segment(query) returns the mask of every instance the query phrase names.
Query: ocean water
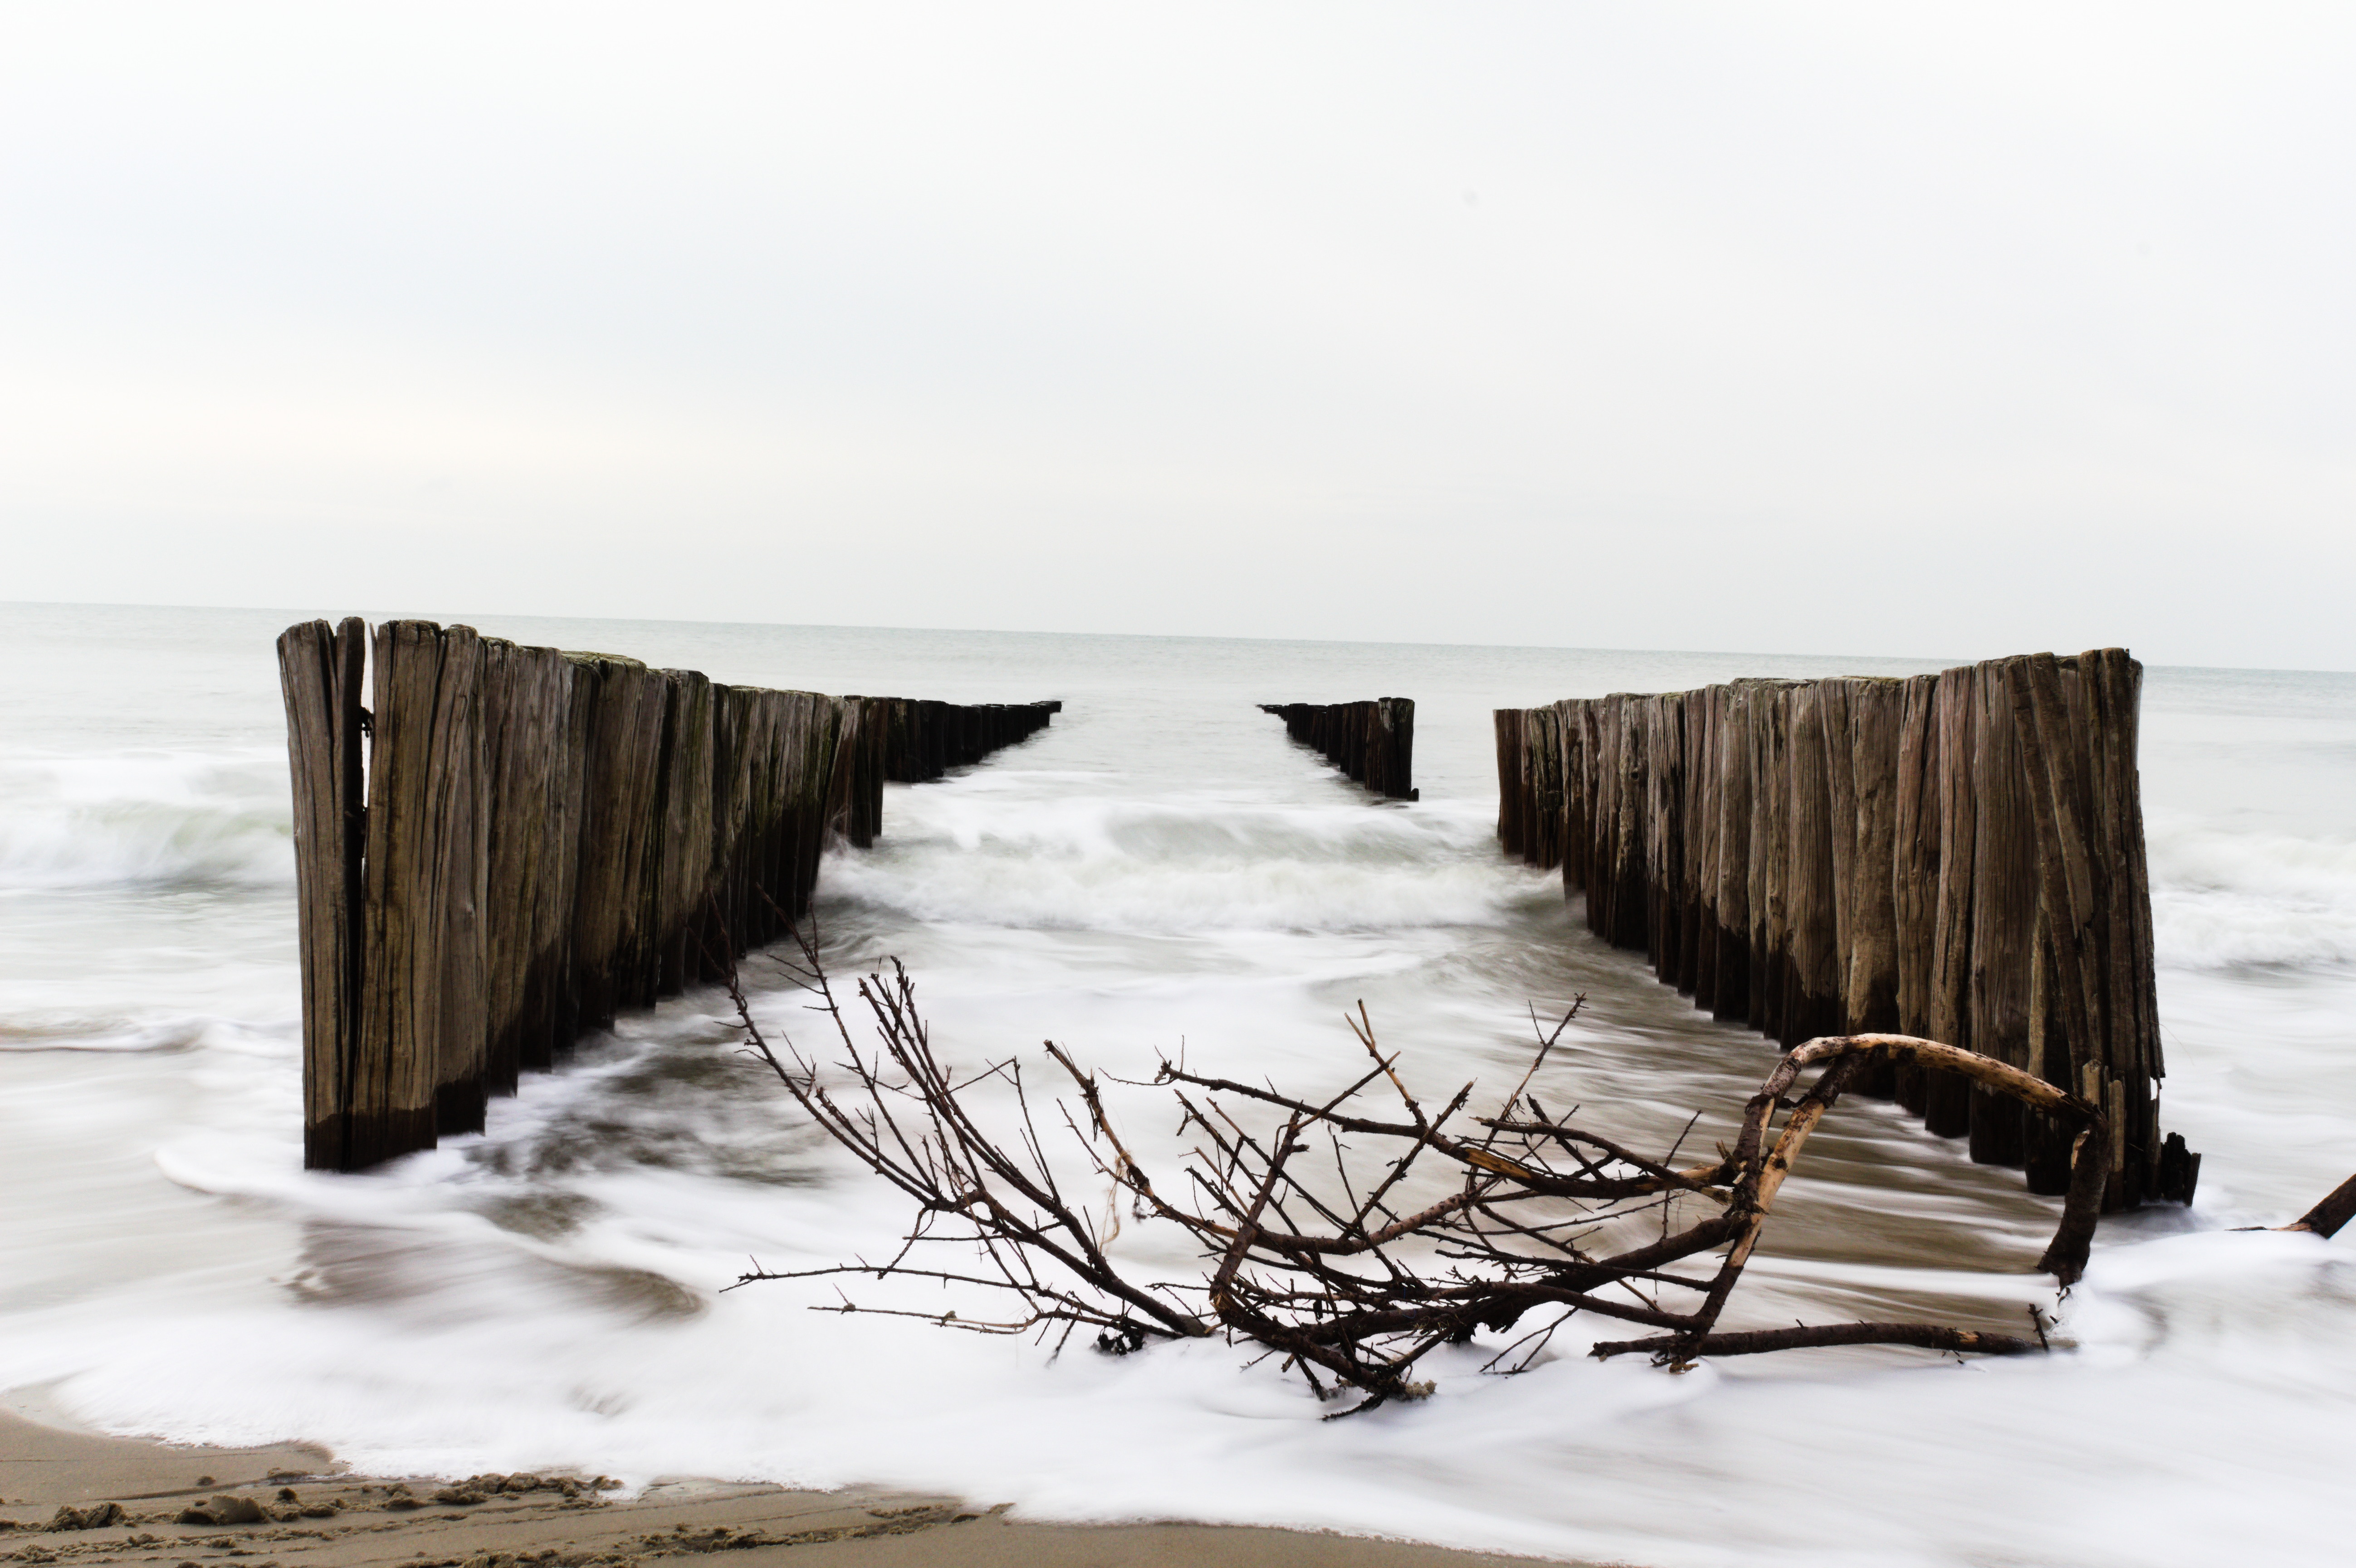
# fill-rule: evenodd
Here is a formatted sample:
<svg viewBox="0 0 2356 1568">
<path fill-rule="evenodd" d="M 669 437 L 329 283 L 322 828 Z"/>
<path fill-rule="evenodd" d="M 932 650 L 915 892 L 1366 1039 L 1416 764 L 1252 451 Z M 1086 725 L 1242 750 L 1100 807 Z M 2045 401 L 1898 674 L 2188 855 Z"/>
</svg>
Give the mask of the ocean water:
<svg viewBox="0 0 2356 1568">
<path fill-rule="evenodd" d="M 1438 1397 L 1346 1421 L 1238 1348 L 1196 1343 L 1120 1359 L 812 1309 L 838 1299 L 825 1282 L 723 1289 L 746 1264 L 808 1268 L 889 1248 L 905 1207 L 815 1135 L 735 1047 L 724 997 L 700 991 L 631 1019 L 492 1110 L 488 1131 L 358 1177 L 301 1171 L 297 992 L 283 727 L 271 642 L 291 613 L 0 605 L 0 1387 L 17 1408 L 112 1431 L 220 1442 L 316 1439 L 360 1468 L 435 1473 L 547 1467 L 952 1488 L 1044 1519 L 1183 1518 L 1299 1525 L 1626 1563 L 2298 1563 L 2344 1561 L 2345 1448 L 2356 1421 L 2356 1243 L 2237 1231 L 2289 1220 L 2356 1167 L 2356 675 L 2152 669 L 2142 748 L 2169 1066 L 2164 1119 L 2207 1156 L 2198 1204 L 2106 1221 L 2091 1276 L 2062 1303 L 2031 1267 L 2055 1211 L 1884 1105 L 1845 1104 L 1812 1145 L 1729 1324 L 1916 1315 L 2018 1331 L 2031 1303 L 2055 1310 L 2075 1351 L 2036 1362 L 1972 1363 L 1871 1349 L 1713 1364 L 1684 1375 L 1585 1359 L 1580 1322 L 1525 1376 L 1483 1376 L 1483 1351 L 1438 1365 Z M 1502 1094 L 1526 1059 L 1532 1018 L 1590 998 L 1539 1090 L 1637 1140 L 1717 1136 L 1773 1058 L 1762 1039 L 1709 1020 L 1580 929 L 1556 882 L 1496 854 L 1490 709 L 1754 674 L 1905 673 L 1951 663 L 448 617 L 522 640 L 616 650 L 743 682 L 974 700 L 1064 699 L 1052 731 L 948 782 L 889 789 L 883 840 L 827 862 L 817 915 L 839 976 L 898 956 L 912 968 L 946 1055 L 1043 1065 L 1043 1038 L 1125 1078 L 1183 1049 L 1192 1065 L 1313 1089 L 1353 1072 L 1342 1010 L 1362 1001 L 1428 1100 L 1470 1080 Z M 1377 804 L 1290 742 L 1255 702 L 1414 696 L 1420 804 Z M 1155 1091 L 1119 1089 L 1113 1107 L 1151 1166 L 1174 1172 L 1183 1149 Z M 801 998 L 755 961 L 756 1008 L 772 1031 L 822 1043 Z M 1169 1236 L 1130 1223 L 1118 1254 L 1141 1272 L 1183 1267 Z M 868 1282 L 849 1288 L 864 1306 L 965 1305 Z"/>
</svg>

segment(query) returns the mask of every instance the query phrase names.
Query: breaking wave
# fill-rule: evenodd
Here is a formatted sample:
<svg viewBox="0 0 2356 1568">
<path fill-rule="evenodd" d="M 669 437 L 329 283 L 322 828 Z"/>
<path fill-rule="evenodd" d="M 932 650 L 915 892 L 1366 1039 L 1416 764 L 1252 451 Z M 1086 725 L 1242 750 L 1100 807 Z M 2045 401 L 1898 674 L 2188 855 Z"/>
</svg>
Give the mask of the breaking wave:
<svg viewBox="0 0 2356 1568">
<path fill-rule="evenodd" d="M 2156 815 L 2147 824 L 2156 944 L 2160 963 L 2177 968 L 2335 967 L 2356 965 L 2356 842 L 2224 829 Z"/>
<path fill-rule="evenodd" d="M 1485 813 L 1395 812 L 1349 805 L 1287 805 L 1085 797 L 980 805 L 943 791 L 928 798 L 913 793 L 887 810 L 887 837 L 878 853 L 830 859 L 826 874 L 830 893 L 921 921 L 1127 933 L 1247 931 L 1340 932 L 1505 923 L 1532 899 L 1560 901 L 1551 879 L 1500 876 Z"/>
<path fill-rule="evenodd" d="M 121 887 L 179 888 L 269 886 L 292 880 L 291 825 L 283 757 L 226 756 L 110 757 L 15 763 L 0 775 L 0 888 L 56 890 Z"/>
</svg>

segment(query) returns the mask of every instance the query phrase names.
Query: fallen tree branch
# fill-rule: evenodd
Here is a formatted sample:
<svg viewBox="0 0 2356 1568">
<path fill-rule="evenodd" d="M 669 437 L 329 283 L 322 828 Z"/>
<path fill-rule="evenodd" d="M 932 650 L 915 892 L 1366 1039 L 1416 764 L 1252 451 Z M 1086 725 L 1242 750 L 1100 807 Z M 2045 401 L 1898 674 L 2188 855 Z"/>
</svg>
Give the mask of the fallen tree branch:
<svg viewBox="0 0 2356 1568">
<path fill-rule="evenodd" d="M 1716 1332 L 1699 1336 L 1667 1336 L 1648 1339 L 1595 1344 L 1589 1353 L 1601 1359 L 1628 1353 L 1651 1353 L 1657 1364 L 1673 1365 L 1708 1356 L 1734 1356 L 1815 1347 L 1876 1345 L 1905 1346 L 1944 1351 L 2001 1355 L 2040 1353 L 2049 1348 L 2042 1340 L 1924 1324 L 1861 1322 L 1752 1331 Z"/>
<path fill-rule="evenodd" d="M 2356 1215 L 2356 1176 L 2352 1176 L 2297 1220 L 2279 1229 L 2284 1231 L 2311 1232 L 2327 1239 L 2331 1238 Z"/>
<path fill-rule="evenodd" d="M 1412 1371 L 1431 1350 L 1485 1331 L 1519 1336 L 1492 1364 L 1521 1371 L 1569 1316 L 1582 1313 L 1663 1330 L 1657 1338 L 1596 1344 L 1596 1357 L 1644 1351 L 1664 1363 L 1808 1347 L 1889 1343 L 1946 1352 L 2013 1355 L 2045 1349 L 2042 1319 L 2036 1340 L 1930 1324 L 1861 1323 L 1721 1333 L 1717 1327 L 1810 1136 L 1868 1065 L 1897 1058 L 1954 1073 L 2074 1129 L 2072 1184 L 2041 1266 L 2066 1287 L 2083 1274 L 2102 1196 L 2106 1127 L 2098 1108 L 2017 1068 L 1935 1041 L 1885 1033 L 1815 1039 L 1786 1052 L 1744 1106 L 1733 1146 L 1714 1163 L 1676 1168 L 1675 1147 L 1655 1159 L 1545 1110 L 1528 1088 L 1580 1005 L 1539 1037 L 1529 1068 L 1492 1115 L 1465 1117 L 1472 1083 L 1428 1112 L 1361 1008 L 1346 1020 L 1372 1065 L 1345 1088 L 1322 1101 L 1161 1063 L 1152 1082 L 1174 1098 L 1181 1135 L 1197 1138 L 1179 1181 L 1158 1185 L 1115 1126 L 1098 1078 L 1052 1040 L 1045 1052 L 1076 1089 L 1079 1114 L 1059 1101 L 1055 1115 L 1117 1200 L 1103 1218 L 1066 1191 L 1039 1133 L 1022 1067 L 1011 1059 L 954 1072 L 935 1050 L 909 976 L 897 963 L 860 981 L 856 995 L 872 1042 L 862 1043 L 808 936 L 789 974 L 829 1022 L 840 1051 L 830 1062 L 767 1041 L 736 978 L 728 981 L 748 1051 L 772 1071 L 819 1127 L 916 1203 L 916 1217 L 892 1258 L 777 1274 L 755 1268 L 737 1282 L 853 1275 L 961 1285 L 1011 1294 L 1017 1310 L 997 1316 L 886 1309 L 979 1333 L 1038 1332 L 1060 1347 L 1076 1328 L 1095 1328 L 1098 1349 L 1128 1352 L 1153 1340 L 1225 1335 L 1280 1354 L 1323 1396 L 1331 1384 L 1360 1393 L 1359 1410 L 1430 1392 Z M 1193 1278 L 1140 1282 L 1107 1254 L 1126 1202 L 1134 1220 L 1172 1224 L 1192 1238 L 1203 1267 Z M 1657 1210 L 1658 1235 L 1613 1252 L 1604 1239 Z M 1320 1137 L 1332 1146 L 1333 1176 L 1301 1158 Z M 1398 1101 L 1395 1114 L 1356 1103 L 1386 1083 Z M 944 1245 L 966 1254 L 955 1268 L 926 1263 Z M 987 1086 L 996 1130 L 972 1097 Z M 1354 1178 L 1345 1148 L 1376 1177 Z"/>
</svg>

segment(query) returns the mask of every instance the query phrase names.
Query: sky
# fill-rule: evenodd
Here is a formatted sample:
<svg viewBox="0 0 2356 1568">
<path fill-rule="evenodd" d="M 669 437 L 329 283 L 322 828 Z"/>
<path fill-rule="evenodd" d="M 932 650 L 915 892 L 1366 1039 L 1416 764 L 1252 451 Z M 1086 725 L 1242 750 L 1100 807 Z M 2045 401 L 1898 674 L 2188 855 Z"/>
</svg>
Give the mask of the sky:
<svg viewBox="0 0 2356 1568">
<path fill-rule="evenodd" d="M 0 39 L 0 599 L 441 612 L 1958 657 L 2124 644 L 2155 663 L 2356 669 L 2356 9 L 2256 4 L 1113 4 L 204 5 L 9 0 Z"/>
</svg>

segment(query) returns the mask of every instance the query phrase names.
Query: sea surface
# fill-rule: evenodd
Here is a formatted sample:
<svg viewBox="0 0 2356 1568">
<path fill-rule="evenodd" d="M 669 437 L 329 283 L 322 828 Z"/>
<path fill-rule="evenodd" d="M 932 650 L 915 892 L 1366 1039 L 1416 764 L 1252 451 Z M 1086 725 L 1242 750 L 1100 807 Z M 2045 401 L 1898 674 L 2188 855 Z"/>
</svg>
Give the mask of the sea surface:
<svg viewBox="0 0 2356 1568">
<path fill-rule="evenodd" d="M 312 1439 L 362 1469 L 448 1474 L 538 1468 L 946 1488 L 1041 1519 L 1250 1520 L 1644 1565 L 2344 1563 L 2356 1407 L 2356 1241 L 2268 1234 L 2356 1169 L 2356 675 L 2155 668 L 2147 673 L 2142 753 L 2169 1062 L 2163 1120 L 2206 1156 L 2197 1204 L 2106 1221 L 2090 1278 L 2061 1302 L 2032 1265 L 2056 1210 L 1881 1104 L 1845 1102 L 1810 1147 L 1728 1323 L 1920 1316 L 2019 1332 L 2036 1304 L 2077 1348 L 2050 1360 L 1965 1364 L 1913 1351 L 1825 1351 L 1671 1372 L 1579 1353 L 1622 1329 L 1575 1319 L 1530 1372 L 1484 1376 L 1480 1345 L 1437 1365 L 1437 1396 L 1347 1421 L 1244 1349 L 1202 1342 L 1118 1358 L 819 1308 L 841 1300 L 827 1281 L 723 1289 L 753 1261 L 779 1271 L 881 1254 L 907 1223 L 906 1205 L 823 1141 L 738 1049 L 725 997 L 703 989 L 631 1018 L 492 1108 L 488 1130 L 358 1177 L 301 1170 L 298 995 L 284 730 L 272 641 L 294 613 L 10 605 L 0 619 L 0 1388 L 15 1409 L 110 1431 L 226 1443 Z M 973 700 L 1064 699 L 1051 731 L 943 783 L 888 789 L 883 839 L 825 864 L 817 929 L 838 976 L 901 958 L 916 976 L 941 1051 L 961 1064 L 1015 1059 L 1044 1093 L 1043 1039 L 1130 1080 L 1182 1050 L 1193 1067 L 1316 1089 L 1363 1061 L 1341 1018 L 1361 1001 L 1428 1102 L 1470 1081 L 1502 1095 L 1526 1060 L 1534 1020 L 1590 998 L 1538 1090 L 1638 1141 L 1719 1137 L 1774 1054 L 1760 1036 L 1710 1020 L 1582 930 L 1557 881 L 1496 852 L 1492 708 L 1756 675 L 1908 674 L 2014 648 L 1912 661 L 439 616 L 519 640 L 620 652 L 743 683 Z M 1290 741 L 1257 702 L 1414 697 L 1420 803 L 1377 803 Z M 1160 1091 L 1118 1087 L 1113 1108 L 1152 1168 L 1175 1174 L 1184 1148 Z M 824 1019 L 758 958 L 755 1005 L 772 1033 L 819 1049 Z M 843 1288 L 861 1306 L 985 1311 L 989 1304 L 862 1279 Z M 1116 1253 L 1143 1273 L 1184 1266 L 1172 1238 L 1128 1220 Z M 1086 1155 L 1054 1137 L 1054 1156 L 1087 1191 Z"/>
</svg>

